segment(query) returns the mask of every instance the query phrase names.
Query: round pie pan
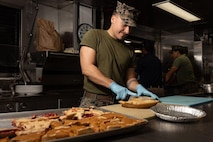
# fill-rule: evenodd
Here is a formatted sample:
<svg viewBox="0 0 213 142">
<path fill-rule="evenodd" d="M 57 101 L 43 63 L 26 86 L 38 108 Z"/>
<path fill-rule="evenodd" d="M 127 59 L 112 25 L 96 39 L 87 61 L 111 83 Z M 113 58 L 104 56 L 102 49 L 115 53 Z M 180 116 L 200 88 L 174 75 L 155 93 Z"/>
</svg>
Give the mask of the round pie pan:
<svg viewBox="0 0 213 142">
<path fill-rule="evenodd" d="M 152 107 L 151 106 L 151 110 L 155 112 L 156 116 L 164 120 L 175 122 L 186 122 L 197 121 L 206 116 L 206 113 L 202 110 L 194 108 L 188 106 L 180 105 L 176 105 L 168 104 L 158 103 L 158 104 Z"/>
</svg>

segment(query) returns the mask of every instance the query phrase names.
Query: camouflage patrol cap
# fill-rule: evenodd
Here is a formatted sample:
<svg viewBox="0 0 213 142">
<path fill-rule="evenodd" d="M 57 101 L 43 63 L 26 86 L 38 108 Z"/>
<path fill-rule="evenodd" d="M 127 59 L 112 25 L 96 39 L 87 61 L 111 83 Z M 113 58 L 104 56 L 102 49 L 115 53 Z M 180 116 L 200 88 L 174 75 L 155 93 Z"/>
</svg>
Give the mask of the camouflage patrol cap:
<svg viewBox="0 0 213 142">
<path fill-rule="evenodd" d="M 129 6 L 124 3 L 122 3 L 118 1 L 117 2 L 116 13 L 118 13 L 125 24 L 126 25 L 133 27 L 136 27 L 136 21 L 138 16 L 140 12 L 136 9 L 133 7 Z"/>
</svg>

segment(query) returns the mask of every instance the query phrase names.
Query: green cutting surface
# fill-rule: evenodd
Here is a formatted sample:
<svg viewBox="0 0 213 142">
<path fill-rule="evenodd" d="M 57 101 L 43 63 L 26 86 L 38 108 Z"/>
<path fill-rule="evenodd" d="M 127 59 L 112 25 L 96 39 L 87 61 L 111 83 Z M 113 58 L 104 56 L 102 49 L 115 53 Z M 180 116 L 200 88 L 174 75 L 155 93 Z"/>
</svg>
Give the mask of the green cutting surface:
<svg viewBox="0 0 213 142">
<path fill-rule="evenodd" d="M 161 97 L 160 100 L 162 103 L 173 104 L 183 105 L 190 106 L 197 105 L 205 103 L 212 102 L 213 100 L 213 98 L 201 97 L 186 96 L 182 96 L 177 95 L 173 96 Z"/>
</svg>

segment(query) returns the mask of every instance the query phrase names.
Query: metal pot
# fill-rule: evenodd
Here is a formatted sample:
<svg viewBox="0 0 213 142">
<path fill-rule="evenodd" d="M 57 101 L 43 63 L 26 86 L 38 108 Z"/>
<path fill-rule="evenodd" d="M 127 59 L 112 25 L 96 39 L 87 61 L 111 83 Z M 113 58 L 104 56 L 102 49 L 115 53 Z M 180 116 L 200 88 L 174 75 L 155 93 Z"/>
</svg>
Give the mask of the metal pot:
<svg viewBox="0 0 213 142">
<path fill-rule="evenodd" d="M 43 86 L 41 85 L 37 85 L 29 84 L 31 85 L 26 85 L 22 84 L 24 85 L 19 84 L 15 86 L 15 92 L 19 94 L 24 95 L 32 96 L 40 93 L 43 92 Z"/>
<path fill-rule="evenodd" d="M 209 83 L 211 84 L 203 84 L 202 87 L 203 88 L 205 93 L 213 93 L 213 83 Z"/>
</svg>

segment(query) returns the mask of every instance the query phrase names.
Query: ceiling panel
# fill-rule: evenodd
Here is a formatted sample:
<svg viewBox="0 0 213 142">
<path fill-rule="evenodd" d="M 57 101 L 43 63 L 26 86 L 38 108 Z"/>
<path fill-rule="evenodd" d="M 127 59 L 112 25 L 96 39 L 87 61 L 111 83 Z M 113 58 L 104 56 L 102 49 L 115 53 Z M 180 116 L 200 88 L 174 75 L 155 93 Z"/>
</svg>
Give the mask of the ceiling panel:
<svg viewBox="0 0 213 142">
<path fill-rule="evenodd" d="M 196 27 L 211 27 L 213 24 L 213 20 L 212 7 L 209 3 L 209 0 L 171 0 L 180 6 L 201 17 L 202 19 L 201 21 L 197 22 L 193 22 L 191 23 L 181 19 L 155 7 L 152 6 L 153 3 L 161 1 L 159 0 L 121 0 L 119 1 L 124 2 L 135 7 L 141 11 L 141 13 L 138 19 L 138 23 L 139 25 L 143 25 L 155 28 L 161 30 L 175 33 L 180 32 L 193 30 L 195 26 Z M 92 4 L 97 7 L 101 7 L 105 8 L 105 12 L 107 12 L 110 14 L 116 5 L 117 0 L 79 0 L 82 1 L 87 1 L 87 3 Z"/>
<path fill-rule="evenodd" d="M 120 0 L 118 1 L 124 2 L 135 7 L 141 11 L 141 13 L 138 19 L 138 24 L 154 28 L 155 29 L 174 33 L 193 30 L 196 27 L 200 28 L 199 27 L 203 28 L 204 27 L 208 27 L 212 28 L 213 22 L 212 6 L 209 2 L 209 0 L 171 0 L 174 2 L 184 8 L 187 9 L 198 16 L 199 16 L 203 19 L 202 20 L 198 22 L 192 22 L 194 23 L 187 22 L 160 9 L 155 7 L 152 7 L 152 4 L 161 0 Z M 103 8 L 105 13 L 105 16 L 110 16 L 116 5 L 117 1 L 118 0 L 75 0 L 87 5 L 90 5 L 99 8 Z M 74 0 L 38 0 L 38 2 L 42 4 L 43 4 L 57 8 L 60 8 L 69 4 L 73 2 Z M 16 3 L 16 5 L 21 6 L 25 6 L 27 2 L 28 1 L 32 1 L 30 0 L 0 0 L 0 2 L 5 3 Z M 31 0 L 33 1 L 37 1 L 37 0 Z"/>
</svg>

